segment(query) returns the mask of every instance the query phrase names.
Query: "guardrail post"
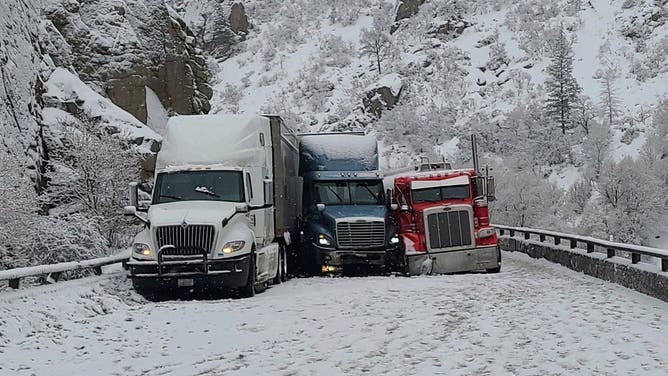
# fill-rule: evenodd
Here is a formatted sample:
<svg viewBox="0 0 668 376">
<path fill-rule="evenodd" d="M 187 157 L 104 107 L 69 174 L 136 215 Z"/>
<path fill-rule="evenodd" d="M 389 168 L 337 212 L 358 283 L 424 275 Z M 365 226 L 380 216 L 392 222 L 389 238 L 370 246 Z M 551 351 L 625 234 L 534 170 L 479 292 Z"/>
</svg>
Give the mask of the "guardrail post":
<svg viewBox="0 0 668 376">
<path fill-rule="evenodd" d="M 16 278 L 18 279 L 10 279 L 9 282 L 9 287 L 13 289 L 18 289 L 20 284 L 20 279 Z"/>
<path fill-rule="evenodd" d="M 524 239 L 528 240 L 530 239 L 530 235 L 532 235 L 528 232 L 525 232 L 524 235 Z"/>
<path fill-rule="evenodd" d="M 540 242 L 544 242 L 546 240 L 546 236 L 543 234 L 539 234 L 539 238 Z"/>
<path fill-rule="evenodd" d="M 573 249 L 577 247 L 577 240 L 571 239 L 570 242 L 570 248 Z"/>
<path fill-rule="evenodd" d="M 46 277 L 44 281 L 47 283 L 52 284 L 58 282 L 61 272 L 56 272 L 52 273 L 49 273 Z"/>
<path fill-rule="evenodd" d="M 610 258 L 615 257 L 615 250 L 611 248 L 608 248 L 607 251 L 607 258 Z"/>
<path fill-rule="evenodd" d="M 592 243 L 587 243 L 587 253 L 593 253 L 594 251 L 594 247 L 596 246 Z"/>
<path fill-rule="evenodd" d="M 661 268 L 663 272 L 668 272 L 668 258 L 665 258 L 661 259 Z"/>
<path fill-rule="evenodd" d="M 640 262 L 641 256 L 641 255 L 637 253 L 633 253 L 631 254 L 632 264 L 636 264 Z"/>
<path fill-rule="evenodd" d="M 515 231 L 513 230 L 509 230 L 510 236 L 513 237 L 515 236 Z"/>
<path fill-rule="evenodd" d="M 95 275 L 101 275 L 102 273 L 102 271 L 101 266 L 97 266 L 93 268 L 93 271 Z"/>
<path fill-rule="evenodd" d="M 503 229 L 499 229 L 499 232 L 501 236 L 503 236 L 505 232 L 505 230 Z"/>
<path fill-rule="evenodd" d="M 559 245 L 561 241 L 561 238 L 557 236 L 555 236 L 554 239 L 554 243 L 555 245 Z"/>
</svg>

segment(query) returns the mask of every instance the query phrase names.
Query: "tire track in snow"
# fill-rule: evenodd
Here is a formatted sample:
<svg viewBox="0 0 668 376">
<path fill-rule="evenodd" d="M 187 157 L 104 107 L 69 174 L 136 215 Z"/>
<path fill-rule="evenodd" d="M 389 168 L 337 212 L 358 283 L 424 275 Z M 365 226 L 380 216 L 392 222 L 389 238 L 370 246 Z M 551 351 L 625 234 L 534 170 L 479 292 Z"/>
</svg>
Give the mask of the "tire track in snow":
<svg viewBox="0 0 668 376">
<path fill-rule="evenodd" d="M 81 283 L 63 284 L 44 293 L 0 294 L 0 327 L 4 341 L 0 347 L 0 373 L 68 375 L 86 373 L 112 375 L 204 375 L 417 374 L 478 375 L 665 374 L 668 367 L 662 353 L 668 344 L 668 329 L 662 324 L 668 315 L 668 303 L 524 255 L 504 253 L 503 273 L 415 277 L 319 278 L 293 280 L 246 300 L 232 300 L 147 302 L 130 290 L 130 284 L 120 276 Z"/>
</svg>

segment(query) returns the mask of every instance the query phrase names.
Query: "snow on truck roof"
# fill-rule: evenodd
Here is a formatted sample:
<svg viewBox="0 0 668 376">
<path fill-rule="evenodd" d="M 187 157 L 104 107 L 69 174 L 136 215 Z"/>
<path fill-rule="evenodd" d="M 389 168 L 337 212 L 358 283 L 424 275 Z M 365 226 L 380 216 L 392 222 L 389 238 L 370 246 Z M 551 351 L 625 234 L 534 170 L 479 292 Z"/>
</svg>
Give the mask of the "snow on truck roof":
<svg viewBox="0 0 668 376">
<path fill-rule="evenodd" d="M 163 141 L 162 147 L 157 156 L 156 170 L 163 170 L 180 166 L 205 165 L 252 166 L 265 165 L 267 156 L 264 149 L 259 142 L 259 132 L 265 133 L 265 142 L 271 143 L 269 119 L 258 115 L 189 115 L 173 117 L 169 119 Z"/>
<path fill-rule="evenodd" d="M 378 169 L 378 147 L 376 138 L 370 135 L 349 134 L 329 134 L 301 135 L 301 145 L 300 150 L 302 166 L 299 167 L 304 171 L 373 171 Z"/>
</svg>

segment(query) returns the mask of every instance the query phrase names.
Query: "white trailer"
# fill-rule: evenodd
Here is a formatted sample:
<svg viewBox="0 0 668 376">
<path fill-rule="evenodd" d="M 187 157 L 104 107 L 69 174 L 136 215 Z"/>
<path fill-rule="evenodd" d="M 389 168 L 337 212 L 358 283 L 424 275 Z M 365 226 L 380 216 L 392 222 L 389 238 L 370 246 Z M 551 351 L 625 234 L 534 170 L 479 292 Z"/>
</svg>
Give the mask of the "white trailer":
<svg viewBox="0 0 668 376">
<path fill-rule="evenodd" d="M 158 294 L 176 289 L 236 289 L 245 297 L 254 296 L 256 286 L 271 283 L 280 283 L 287 273 L 286 249 L 296 237 L 297 219 L 301 211 L 301 180 L 298 176 L 299 153 L 297 136 L 278 116 L 240 115 L 196 115 L 174 117 L 169 120 L 161 151 L 157 155 L 155 182 L 150 206 L 144 213 L 138 206 L 136 184 L 131 185 L 131 205 L 125 208 L 126 214 L 137 216 L 146 226 L 135 238 L 129 266 L 129 275 L 136 290 L 146 294 Z"/>
</svg>

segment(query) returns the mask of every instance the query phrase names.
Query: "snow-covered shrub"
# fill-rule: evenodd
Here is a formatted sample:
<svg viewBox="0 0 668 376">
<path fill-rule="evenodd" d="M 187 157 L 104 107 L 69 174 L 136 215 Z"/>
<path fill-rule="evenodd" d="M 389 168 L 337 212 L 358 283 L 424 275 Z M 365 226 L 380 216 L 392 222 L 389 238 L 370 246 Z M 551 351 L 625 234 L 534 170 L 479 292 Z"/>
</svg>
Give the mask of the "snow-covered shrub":
<svg viewBox="0 0 668 376">
<path fill-rule="evenodd" d="M 43 197 L 46 204 L 51 207 L 50 214 L 67 223 L 77 222 L 83 228 L 98 228 L 107 245 L 113 247 L 125 246 L 134 230 L 128 220 L 123 216 L 121 208 L 126 204 L 127 186 L 130 181 L 138 180 L 138 157 L 131 147 L 117 137 L 110 135 L 91 121 L 84 120 L 76 123 L 65 124 L 59 137 L 62 147 L 52 148 L 47 177 L 50 183 Z M 90 238 L 90 244 L 98 244 L 97 240 Z M 94 220 L 94 225 L 86 222 Z M 76 223 L 70 228 L 76 228 Z"/>
<path fill-rule="evenodd" d="M 342 68 L 350 64 L 354 49 L 353 45 L 349 42 L 347 43 L 339 36 L 326 36 L 321 42 L 321 50 L 320 55 L 326 66 Z"/>
<path fill-rule="evenodd" d="M 497 199 L 492 206 L 492 216 L 496 223 L 512 226 L 538 227 L 552 225 L 558 212 L 563 196 L 563 191 L 556 186 L 541 177 L 529 172 L 508 172 L 497 177 Z"/>
<path fill-rule="evenodd" d="M 568 202 L 572 209 L 576 214 L 580 214 L 584 212 L 585 207 L 591 196 L 592 192 L 592 185 L 589 179 L 584 178 L 581 179 L 570 187 L 567 194 Z"/>
<path fill-rule="evenodd" d="M 34 235 L 33 231 L 36 221 L 38 204 L 36 191 L 32 182 L 25 176 L 20 173 L 22 167 L 18 159 L 13 155 L 0 151 L 0 200 L 0 270 L 15 267 L 28 265 L 30 256 L 25 251 L 25 245 L 29 244 Z"/>
<path fill-rule="evenodd" d="M 668 51 L 668 36 L 665 36 L 653 44 L 646 47 L 646 53 L 639 59 L 635 59 L 633 63 L 633 71 L 639 81 L 646 81 L 652 79 L 663 73 L 668 72 L 668 58 L 665 51 Z"/>
<path fill-rule="evenodd" d="M 589 133 L 586 137 L 583 144 L 583 150 L 588 162 L 589 167 L 592 169 L 592 174 L 595 179 L 598 178 L 604 163 L 609 157 L 610 150 L 609 149 L 612 142 L 612 133 L 608 125 L 599 123 L 594 121 L 589 128 Z"/>
<path fill-rule="evenodd" d="M 227 84 L 225 88 L 222 93 L 222 102 L 226 105 L 225 109 L 235 114 L 239 112 L 239 103 L 243 97 L 243 93 L 241 89 L 234 85 Z"/>
<path fill-rule="evenodd" d="M 599 188 L 602 200 L 606 208 L 608 222 L 608 233 L 613 236 L 616 241 L 638 244 L 644 244 L 654 232 L 656 226 L 663 211 L 664 198 L 662 189 L 657 178 L 649 171 L 643 163 L 627 157 L 618 162 L 611 161 L 605 164 L 600 177 Z"/>
</svg>

